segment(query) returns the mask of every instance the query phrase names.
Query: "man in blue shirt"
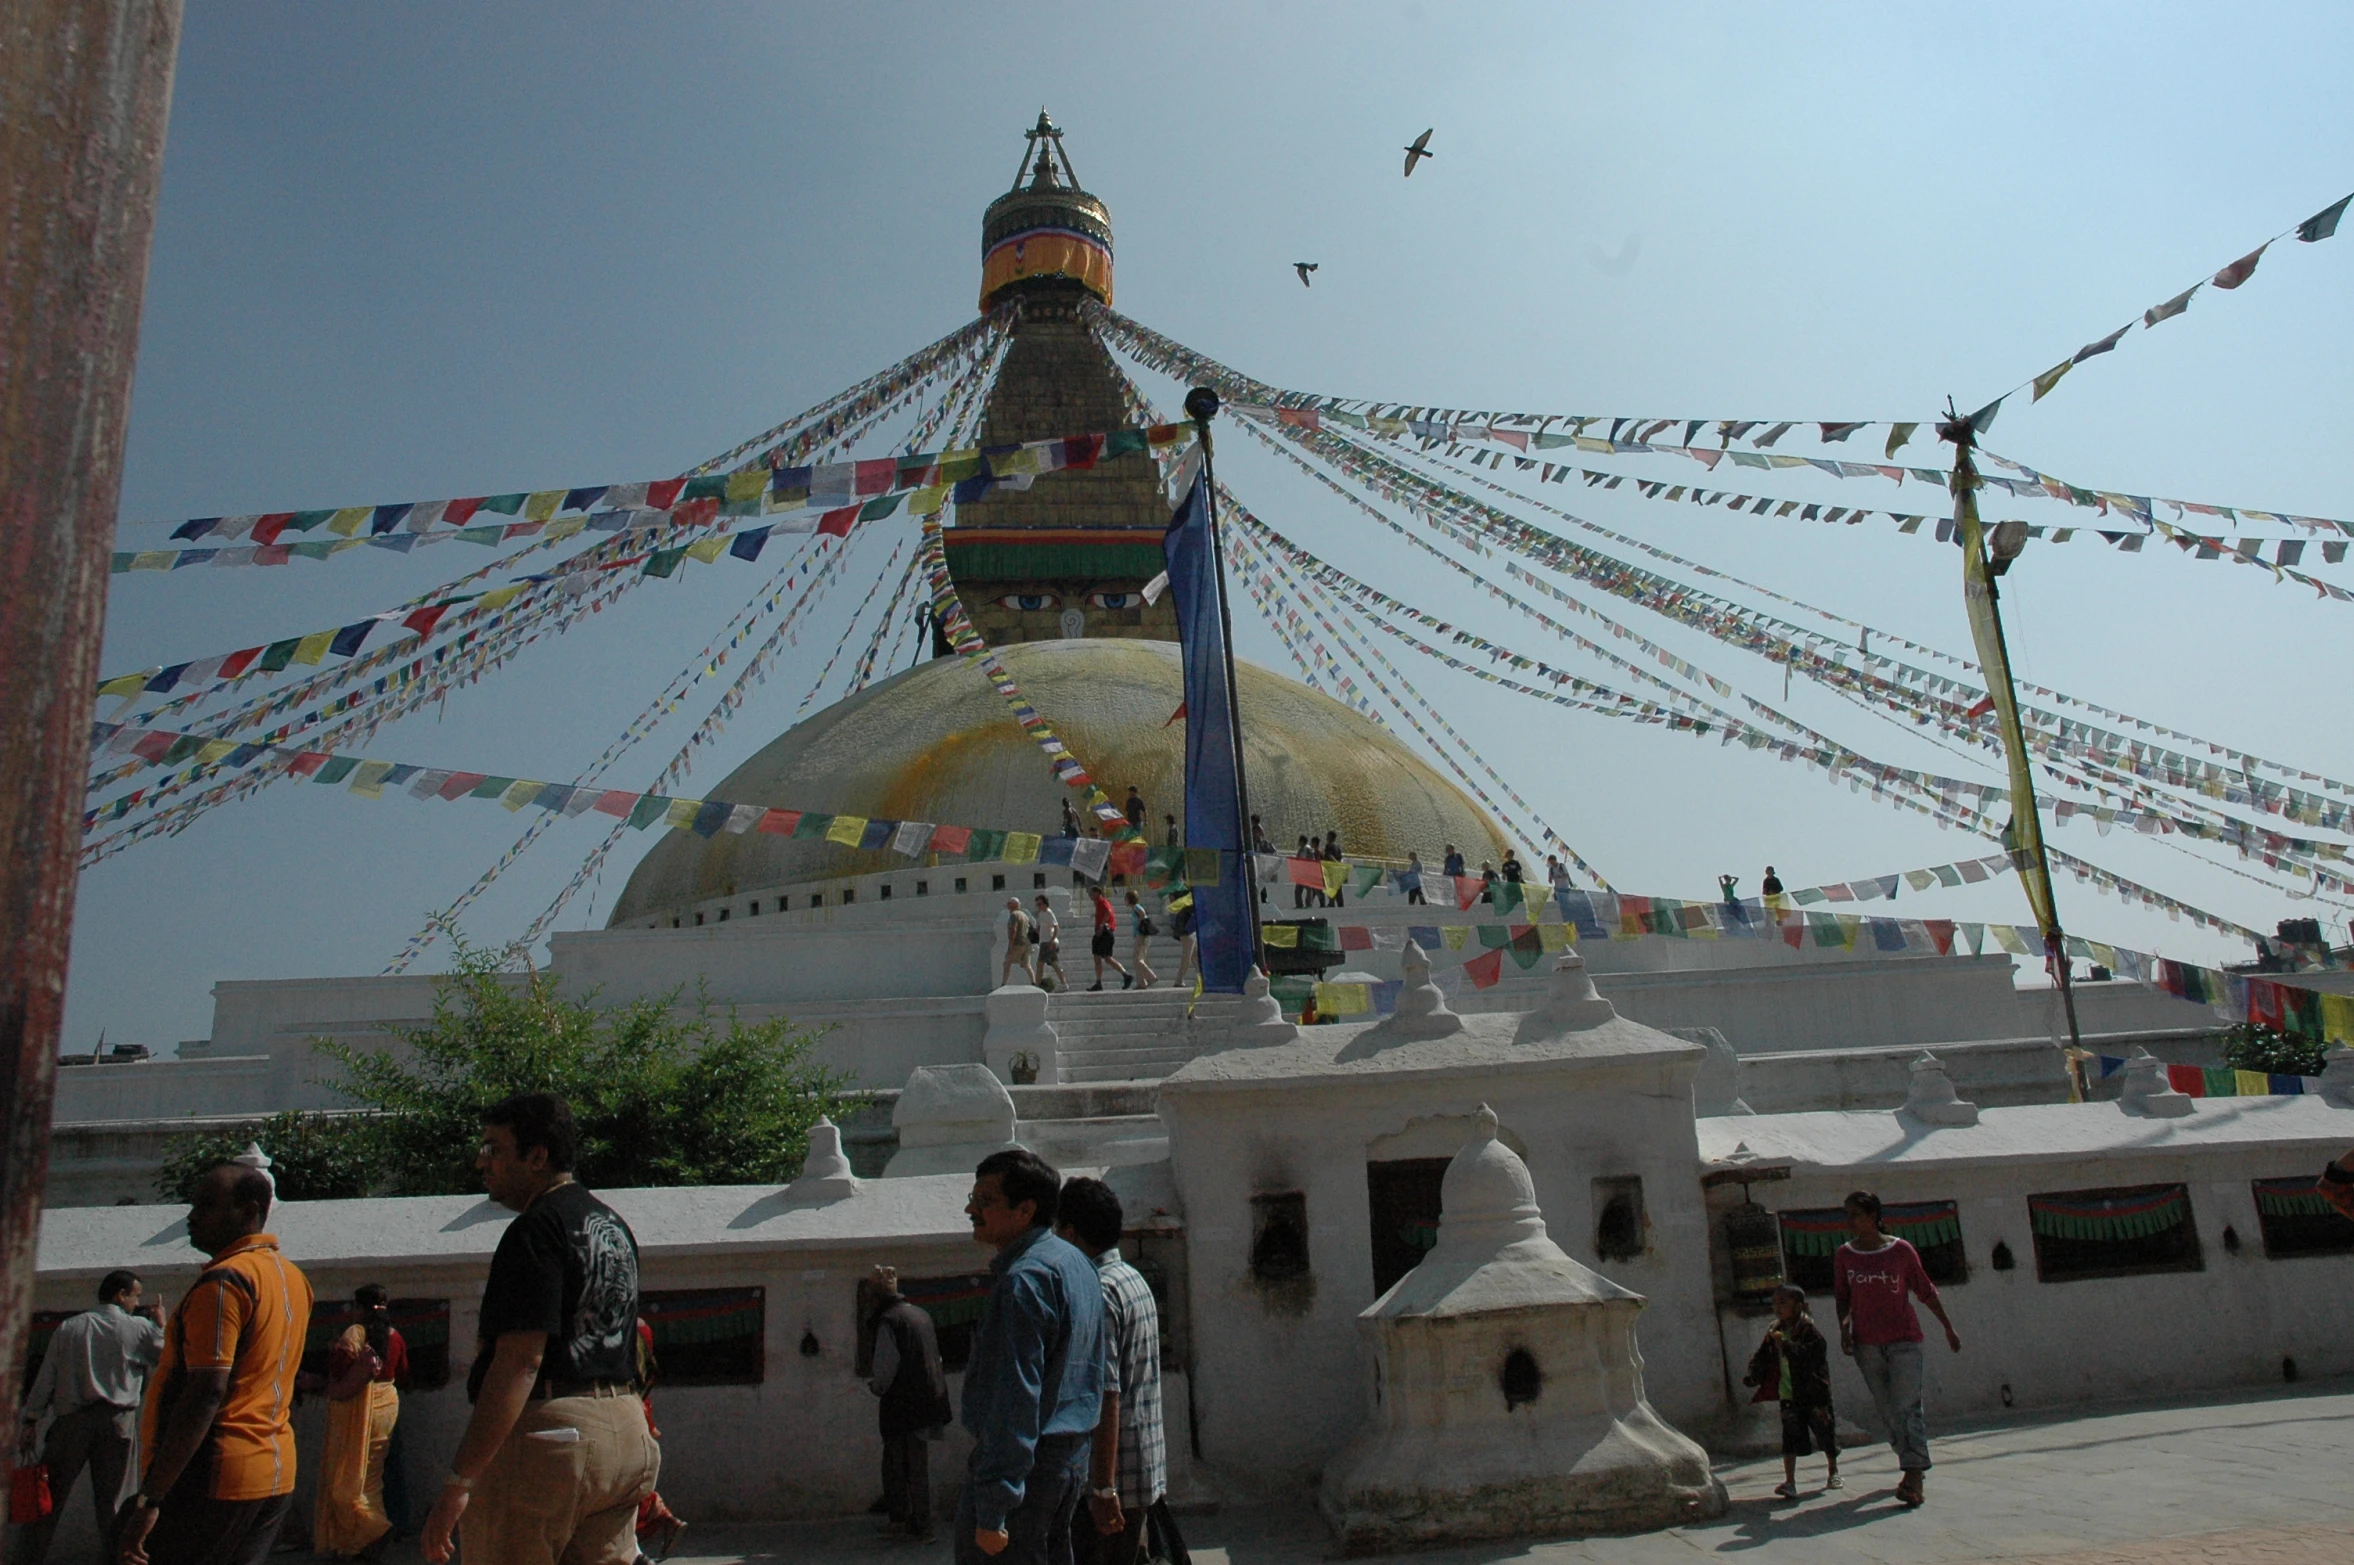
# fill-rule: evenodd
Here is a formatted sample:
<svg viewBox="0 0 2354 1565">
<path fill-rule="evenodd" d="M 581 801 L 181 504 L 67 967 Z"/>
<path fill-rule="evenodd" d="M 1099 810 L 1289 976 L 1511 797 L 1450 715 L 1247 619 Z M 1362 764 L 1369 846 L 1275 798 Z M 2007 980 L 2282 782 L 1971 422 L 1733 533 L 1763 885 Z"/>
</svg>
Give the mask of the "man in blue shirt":
<svg viewBox="0 0 2354 1565">
<path fill-rule="evenodd" d="M 1007 1149 L 982 1160 L 966 1208 L 977 1241 L 995 1248 L 992 1292 L 974 1338 L 963 1386 L 962 1424 L 976 1438 L 953 1535 L 957 1565 L 995 1558 L 1003 1565 L 1070 1565 L 1070 1525 L 1083 1491 L 1090 1438 L 1099 1421 L 1104 1365 L 1104 1304 L 1096 1267 L 1079 1249 L 1051 1233 L 1061 1184 L 1058 1172 L 1028 1150 Z"/>
</svg>

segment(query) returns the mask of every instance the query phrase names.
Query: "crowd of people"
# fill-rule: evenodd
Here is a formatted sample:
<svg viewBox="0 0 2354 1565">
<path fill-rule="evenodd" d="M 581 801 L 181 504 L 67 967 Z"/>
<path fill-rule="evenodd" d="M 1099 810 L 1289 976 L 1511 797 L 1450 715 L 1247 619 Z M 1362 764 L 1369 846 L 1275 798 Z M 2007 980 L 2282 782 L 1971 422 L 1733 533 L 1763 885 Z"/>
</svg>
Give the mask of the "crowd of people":
<svg viewBox="0 0 2354 1565">
<path fill-rule="evenodd" d="M 1115 907 L 1109 888 L 1099 885 L 1090 890 L 1090 953 L 1094 966 L 1089 992 L 1103 991 L 1108 973 L 1117 975 L 1120 989 L 1156 987 L 1161 978 L 1148 957 L 1155 938 L 1167 937 L 1176 946 L 1178 961 L 1171 983 L 1181 988 L 1198 968 L 1193 898 L 1189 887 L 1177 882 L 1162 892 L 1160 914 L 1133 888 L 1124 889 L 1125 913 L 1131 941 L 1127 963 L 1118 960 L 1121 910 Z M 1004 903 L 1006 945 L 997 983 L 1002 987 L 1019 975 L 1024 982 L 1045 989 L 1068 989 L 1071 983 L 1062 963 L 1060 920 L 1047 894 L 1040 892 L 1027 910 L 1017 895 Z"/>
<path fill-rule="evenodd" d="M 199 1177 L 186 1221 L 189 1241 L 209 1262 L 170 1313 L 141 1313 L 142 1279 L 125 1270 L 102 1280 L 99 1306 L 59 1325 L 25 1402 L 20 1450 L 45 1466 L 50 1512 L 24 1529 L 12 1558 L 45 1560 L 62 1507 L 86 1470 L 105 1557 L 125 1565 L 262 1565 L 289 1523 L 297 1471 L 293 1416 L 298 1398 L 317 1393 L 328 1403 L 309 1542 L 328 1557 L 371 1559 L 381 1554 L 405 1505 L 396 1440 L 410 1357 L 381 1284 L 360 1287 L 320 1369 L 302 1369 L 315 1303 L 310 1281 L 266 1229 L 275 1189 L 263 1169 L 225 1161 Z M 473 1560 L 624 1565 L 667 1552 L 682 1526 L 654 1490 L 660 1459 L 647 1400 L 655 1372 L 640 1303 L 636 1241 L 622 1218 L 573 1179 L 578 1133 L 563 1100 L 538 1092 L 510 1097 L 486 1111 L 476 1160 L 491 1199 L 517 1213 L 496 1249 L 481 1300 L 479 1350 L 467 1387 L 473 1414 L 421 1533 L 425 1558 L 446 1565 L 461 1540 Z M 128 1498 L 135 1452 L 145 1457 Z"/>
<path fill-rule="evenodd" d="M 375 1559 L 393 1532 L 401 1496 L 387 1493 L 409 1356 L 383 1285 L 362 1286 L 320 1369 L 302 1370 L 315 1302 L 310 1281 L 267 1230 L 275 1189 L 263 1169 L 226 1161 L 198 1179 L 186 1231 L 209 1262 L 166 1319 L 142 1311 L 142 1279 L 120 1270 L 102 1280 L 98 1305 L 57 1327 L 25 1400 L 21 1463 L 40 1463 L 58 1507 L 86 1470 L 105 1558 L 127 1565 L 263 1565 L 289 1522 L 297 1470 L 293 1415 L 298 1396 L 319 1393 L 329 1402 L 309 1541 L 321 1555 Z M 632 1565 L 667 1554 L 684 1526 L 657 1493 L 662 1458 L 650 1408 L 653 1336 L 641 1313 L 637 1240 L 624 1219 L 573 1177 L 579 1137 L 568 1105 L 550 1093 L 521 1093 L 486 1110 L 475 1158 L 490 1199 L 516 1213 L 495 1250 L 481 1296 L 468 1421 L 420 1533 L 423 1558 L 444 1565 L 456 1554 L 504 1565 Z M 992 1289 L 965 1374 L 962 1422 L 975 1438 L 956 1528 L 956 1557 L 1137 1565 L 1150 1526 L 1170 1545 L 1177 1533 L 1166 1512 L 1158 1312 L 1144 1277 L 1119 1254 L 1123 1215 L 1117 1195 L 1097 1179 L 1063 1179 L 1030 1151 L 1007 1150 L 982 1161 L 966 1208 L 976 1239 L 994 1249 Z M 880 1402 L 885 1528 L 909 1540 L 933 1537 L 927 1445 L 954 1416 L 932 1321 L 877 1269 L 871 1385 Z M 42 1562 L 55 1532 L 56 1510 L 24 1530 L 11 1557 Z"/>
</svg>

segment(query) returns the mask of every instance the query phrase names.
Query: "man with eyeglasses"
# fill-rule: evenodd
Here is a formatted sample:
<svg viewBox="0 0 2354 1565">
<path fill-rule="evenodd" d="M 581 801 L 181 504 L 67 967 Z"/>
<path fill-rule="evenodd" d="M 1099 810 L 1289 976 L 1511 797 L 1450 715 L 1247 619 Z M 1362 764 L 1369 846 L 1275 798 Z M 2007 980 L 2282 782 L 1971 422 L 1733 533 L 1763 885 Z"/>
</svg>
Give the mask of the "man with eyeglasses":
<svg viewBox="0 0 2354 1565">
<path fill-rule="evenodd" d="M 1071 1565 L 1071 1521 L 1084 1492 L 1090 1439 L 1099 1421 L 1104 1377 L 1104 1301 L 1095 1266 L 1080 1250 L 1052 1232 L 1061 1185 L 1057 1171 L 1026 1149 L 1007 1149 L 982 1160 L 966 1208 L 976 1240 L 995 1249 L 992 1290 L 973 1342 L 963 1387 L 962 1423 L 975 1439 L 953 1536 L 957 1565 L 996 1559 L 1003 1565 Z"/>
</svg>

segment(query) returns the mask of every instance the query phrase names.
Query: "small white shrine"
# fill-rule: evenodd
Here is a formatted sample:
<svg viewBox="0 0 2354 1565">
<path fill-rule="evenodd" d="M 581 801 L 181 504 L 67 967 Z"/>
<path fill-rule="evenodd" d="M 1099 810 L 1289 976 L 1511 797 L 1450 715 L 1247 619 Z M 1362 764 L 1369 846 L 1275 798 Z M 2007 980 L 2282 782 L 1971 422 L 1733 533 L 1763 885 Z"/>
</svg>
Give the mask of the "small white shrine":
<svg viewBox="0 0 2354 1565">
<path fill-rule="evenodd" d="M 1438 1241 L 1425 1258 L 1358 1318 L 1374 1359 L 1370 1423 L 1327 1467 L 1321 1503 L 1346 1553 L 1357 1554 L 1481 1539 L 1656 1528 L 1720 1515 L 1727 1500 L 1702 1448 L 1662 1420 L 1646 1399 L 1635 1325 L 1646 1300 L 1575 1261 L 1548 1237 L 1528 1166 L 1500 1139 L 1497 1115 L 1482 1104 L 1475 1135 L 1445 1170 Z"/>
</svg>

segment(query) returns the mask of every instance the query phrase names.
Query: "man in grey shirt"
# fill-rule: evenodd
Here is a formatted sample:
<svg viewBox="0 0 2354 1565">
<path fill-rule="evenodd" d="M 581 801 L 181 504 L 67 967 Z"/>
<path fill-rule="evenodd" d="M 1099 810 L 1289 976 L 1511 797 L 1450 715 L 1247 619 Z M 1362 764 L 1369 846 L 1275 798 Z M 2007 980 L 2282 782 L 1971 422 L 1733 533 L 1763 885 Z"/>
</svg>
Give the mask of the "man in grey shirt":
<svg viewBox="0 0 2354 1565">
<path fill-rule="evenodd" d="M 142 1295 L 142 1280 L 129 1270 L 110 1272 L 99 1285 L 99 1305 L 58 1325 L 22 1409 L 27 1444 L 44 1414 L 52 1416 L 40 1459 L 49 1469 L 54 1506 L 50 1516 L 23 1529 L 20 1559 L 27 1565 L 42 1565 L 74 1484 L 85 1466 L 90 1470 L 93 1502 L 105 1559 L 112 1560 L 117 1516 L 132 1455 L 145 1380 L 160 1358 L 164 1336 L 161 1323 L 136 1315 Z"/>
</svg>

